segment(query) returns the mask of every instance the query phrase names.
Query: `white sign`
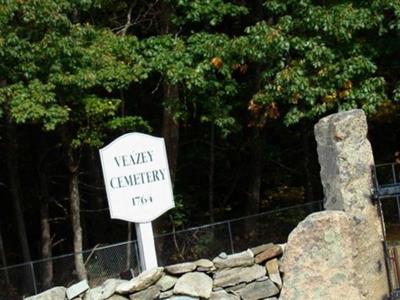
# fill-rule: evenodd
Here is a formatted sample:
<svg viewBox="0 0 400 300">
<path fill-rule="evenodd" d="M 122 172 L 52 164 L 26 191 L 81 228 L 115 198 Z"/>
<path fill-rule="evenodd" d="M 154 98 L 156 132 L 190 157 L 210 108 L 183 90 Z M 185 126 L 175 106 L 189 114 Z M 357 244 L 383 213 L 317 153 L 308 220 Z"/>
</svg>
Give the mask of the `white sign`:
<svg viewBox="0 0 400 300">
<path fill-rule="evenodd" d="M 101 161 L 111 217 L 137 223 L 143 223 L 150 222 L 168 210 L 174 207 L 173 194 L 166 153 L 164 139 L 140 133 L 128 133 L 118 138 L 105 147 L 100 150 Z"/>
</svg>

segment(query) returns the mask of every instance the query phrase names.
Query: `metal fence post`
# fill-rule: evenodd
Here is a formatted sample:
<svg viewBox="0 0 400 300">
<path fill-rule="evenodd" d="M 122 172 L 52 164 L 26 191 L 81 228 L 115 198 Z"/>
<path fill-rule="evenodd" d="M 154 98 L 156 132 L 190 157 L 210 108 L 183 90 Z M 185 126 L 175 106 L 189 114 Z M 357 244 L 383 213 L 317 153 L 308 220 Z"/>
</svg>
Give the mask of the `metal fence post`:
<svg viewBox="0 0 400 300">
<path fill-rule="evenodd" d="M 34 290 L 35 294 L 38 294 L 37 286 L 36 282 L 36 278 L 34 268 L 33 263 L 31 260 L 30 264 L 32 279 Z"/>
<path fill-rule="evenodd" d="M 232 254 L 235 253 L 234 249 L 233 240 L 231 226 L 230 221 L 227 221 L 228 229 L 230 240 L 230 245 Z"/>
<path fill-rule="evenodd" d="M 396 196 L 396 204 L 397 206 L 398 220 L 400 224 L 400 205 L 399 196 Z M 397 179 L 395 171 L 395 165 L 394 163 L 390 166 L 392 167 L 392 171 L 393 183 L 397 183 Z"/>
<path fill-rule="evenodd" d="M 139 272 L 139 273 L 143 271 L 142 269 L 141 271 L 141 265 L 139 253 L 137 241 L 134 241 L 134 246 L 136 259 L 137 265 Z"/>
</svg>

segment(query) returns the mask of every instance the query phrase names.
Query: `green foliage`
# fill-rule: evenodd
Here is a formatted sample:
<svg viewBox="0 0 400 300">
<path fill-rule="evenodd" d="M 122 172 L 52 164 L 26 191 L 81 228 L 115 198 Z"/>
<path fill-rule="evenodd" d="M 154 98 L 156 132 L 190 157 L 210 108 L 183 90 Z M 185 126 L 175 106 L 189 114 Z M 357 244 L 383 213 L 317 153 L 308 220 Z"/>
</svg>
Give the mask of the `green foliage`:
<svg viewBox="0 0 400 300">
<path fill-rule="evenodd" d="M 243 124 L 234 114 L 238 111 L 245 109 L 251 100 L 254 106 L 248 106 L 259 127 L 264 125 L 266 119 L 281 118 L 286 125 L 293 124 L 304 118 L 315 118 L 332 111 L 360 107 L 372 114 L 392 91 L 388 92 L 384 78 L 379 76 L 376 59 L 383 50 L 373 45 L 369 37 L 398 31 L 400 4 L 396 1 L 381 0 L 372 2 L 333 1 L 323 4 L 309 0 L 264 1 L 266 19 L 244 29 L 242 35 L 234 36 L 218 32 L 206 32 L 210 27 L 221 23 L 227 16 L 238 17 L 249 13 L 249 8 L 220 0 L 195 1 L 171 0 L 167 1 L 173 8 L 169 16 L 179 26 L 207 25 L 201 30 L 183 35 L 155 35 L 140 39 L 132 35 L 117 36 L 108 28 L 100 28 L 72 21 L 74 12 L 115 6 L 118 11 L 129 6 L 124 0 L 114 4 L 109 1 L 4 1 L 0 1 L 0 73 L 7 86 L 0 89 L 0 103 L 8 108 L 15 122 L 42 124 L 45 130 L 53 130 L 63 124 L 72 124 L 76 132 L 73 138 L 75 148 L 84 145 L 99 146 L 110 131 L 139 129 L 149 132 L 151 126 L 139 116 L 119 116 L 120 100 L 115 99 L 115 92 L 126 89 L 134 82 L 142 84 L 152 75 L 180 88 L 180 99 L 168 99 L 162 104 L 178 119 L 186 120 L 195 112 L 200 121 L 215 124 L 225 136 Z M 249 94 L 251 82 L 237 82 L 237 66 L 257 66 L 259 73 L 256 77 L 259 82 L 257 89 Z M 398 88 L 392 94 L 398 99 Z M 244 76 L 253 76 L 254 69 Z M 215 65 L 214 60 L 219 60 L 219 66 Z"/>
<path fill-rule="evenodd" d="M 215 26 L 223 21 L 224 17 L 229 16 L 237 16 L 242 14 L 246 14 L 249 12 L 245 7 L 236 5 L 231 3 L 227 3 L 223 0 L 171 0 L 169 1 L 176 10 L 176 14 L 172 16 L 172 19 L 175 24 L 180 26 L 184 25 L 188 23 L 194 23 L 205 22 L 212 26 Z"/>
<path fill-rule="evenodd" d="M 179 195 L 174 195 L 174 199 L 175 205 L 174 209 L 169 212 L 170 217 L 174 227 L 182 227 L 187 223 L 188 219 L 188 211 L 187 207 L 185 207 L 182 195 L 177 194 Z"/>
<path fill-rule="evenodd" d="M 266 111 L 272 104 L 277 107 L 286 124 L 293 124 L 304 118 L 315 118 L 331 111 L 349 109 L 359 107 L 372 114 L 387 97 L 385 93 L 385 79 L 376 75 L 377 67 L 364 39 L 360 39 L 359 35 L 367 30 L 377 30 L 383 17 L 369 7 L 369 3 L 355 5 L 351 2 L 333 2 L 329 5 L 318 5 L 311 1 L 266 1 L 265 5 L 268 12 L 274 15 L 274 23 L 261 22 L 246 29 L 247 36 L 238 40 L 238 44 L 247 45 L 247 57 L 263 65 L 262 77 L 264 86 L 254 95 L 253 101 L 264 106 Z"/>
<path fill-rule="evenodd" d="M 398 19 L 399 3 L 381 0 L 373 4 L 333 1 L 328 5 L 316 4 L 312 1 L 265 1 L 267 21 L 261 21 L 245 29 L 243 35 L 235 37 L 220 33 L 195 32 L 186 36 L 158 35 L 139 40 L 136 36 L 117 36 L 108 29 L 99 29 L 87 24 L 73 23 L 70 17 L 74 10 L 102 6 L 110 3 L 86 1 L 3 1 L 0 15 L 1 33 L 0 45 L 1 73 L 9 86 L 2 93 L 1 101 L 5 102 L 7 93 L 14 119 L 19 123 L 29 122 L 42 123 L 46 130 L 51 130 L 68 121 L 83 124 L 79 119 L 98 125 L 102 121 L 112 129 L 130 128 L 137 125 L 149 131 L 148 124 L 138 117 L 107 121 L 118 117 L 119 102 L 111 97 L 112 92 L 127 88 L 133 82 L 142 82 L 150 76 L 156 75 L 181 89 L 181 100 L 168 101 L 163 104 L 179 119 L 187 119 L 191 107 L 199 108 L 201 122 L 214 122 L 226 135 L 239 124 L 233 114 L 236 109 L 246 107 L 249 100 L 264 107 L 265 115 L 275 118 L 280 114 L 286 124 L 293 124 L 304 118 L 315 118 L 330 111 L 361 107 L 368 112 L 374 112 L 385 96 L 385 80 L 377 74 L 376 57 L 366 39 L 359 38 L 362 33 L 395 29 Z M 206 22 L 212 25 L 218 24 L 227 16 L 236 16 L 248 13 L 248 8 L 219 0 L 203 1 L 170 0 L 176 12 L 171 16 L 178 25 Z M 234 76 L 237 64 L 244 65 L 257 64 L 260 68 L 260 87 L 252 96 L 240 97 L 240 91 L 248 89 L 238 84 Z M 84 134 L 80 128 L 76 140 L 98 146 L 104 136 L 91 126 L 85 126 Z M 222 62 L 217 68 L 212 61 L 217 58 Z M 389 21 L 385 17 L 388 12 L 393 13 Z M 268 113 L 272 106 L 278 112 Z M 91 138 L 88 129 L 94 130 Z"/>
<path fill-rule="evenodd" d="M 42 123 L 45 130 L 53 130 L 64 124 L 73 129 L 71 147 L 79 147 L 86 145 L 97 147 L 101 145 L 110 130 L 133 130 L 141 127 L 148 131 L 150 126 L 141 118 L 132 116 L 124 118 L 118 116 L 121 101 L 110 97 L 112 92 L 127 88 L 131 83 L 145 79 L 148 72 L 138 51 L 139 40 L 134 37 L 118 37 L 107 29 L 98 29 L 87 24 L 74 24 L 69 17 L 74 10 L 90 7 L 92 1 L 45 1 L 2 1 L 0 12 L 1 37 L 0 42 L 0 66 L 1 80 L 7 84 L 0 91 L 0 101 L 8 107 L 12 118 L 18 123 Z"/>
<path fill-rule="evenodd" d="M 66 106 L 59 105 L 55 99 L 54 88 L 53 84 L 43 84 L 36 79 L 31 81 L 26 86 L 22 83 L 13 84 L 1 89 L 0 90 L 0 98 L 5 99 L 1 102 L 7 103 L 9 107 L 11 115 L 17 123 L 24 123 L 28 121 L 36 123 L 42 122 L 45 130 L 54 130 L 57 125 L 66 122 L 68 119 L 70 109 Z"/>
</svg>

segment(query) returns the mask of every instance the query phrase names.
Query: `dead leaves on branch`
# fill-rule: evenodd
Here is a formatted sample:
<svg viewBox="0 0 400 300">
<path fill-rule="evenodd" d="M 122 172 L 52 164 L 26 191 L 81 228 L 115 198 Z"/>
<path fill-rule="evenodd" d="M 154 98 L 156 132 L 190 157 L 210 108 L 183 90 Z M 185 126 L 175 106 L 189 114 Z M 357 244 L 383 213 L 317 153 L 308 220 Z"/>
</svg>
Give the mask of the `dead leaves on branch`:
<svg viewBox="0 0 400 300">
<path fill-rule="evenodd" d="M 214 57 L 211 59 L 211 63 L 215 69 L 219 70 L 220 69 L 223 67 L 223 62 L 221 58 L 219 57 Z"/>
<path fill-rule="evenodd" d="M 261 128 L 265 127 L 266 124 L 268 120 L 273 120 L 277 119 L 280 115 L 276 102 L 272 102 L 272 103 L 266 105 L 257 103 L 253 99 L 249 101 L 248 110 L 250 113 L 250 120 L 248 124 L 248 127 L 252 127 Z"/>
</svg>

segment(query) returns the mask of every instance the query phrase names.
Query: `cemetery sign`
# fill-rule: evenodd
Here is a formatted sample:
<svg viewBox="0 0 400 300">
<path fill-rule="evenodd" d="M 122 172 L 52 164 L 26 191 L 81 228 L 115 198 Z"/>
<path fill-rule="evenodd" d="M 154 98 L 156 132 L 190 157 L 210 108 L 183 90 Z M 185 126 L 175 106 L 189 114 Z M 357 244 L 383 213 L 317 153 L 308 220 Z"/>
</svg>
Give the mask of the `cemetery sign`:
<svg viewBox="0 0 400 300">
<path fill-rule="evenodd" d="M 164 139 L 140 133 L 128 133 L 118 138 L 105 147 L 100 150 L 101 161 L 111 217 L 137 223 L 145 223 L 150 222 L 155 219 L 168 210 L 174 207 L 172 188 L 167 159 Z"/>
</svg>

